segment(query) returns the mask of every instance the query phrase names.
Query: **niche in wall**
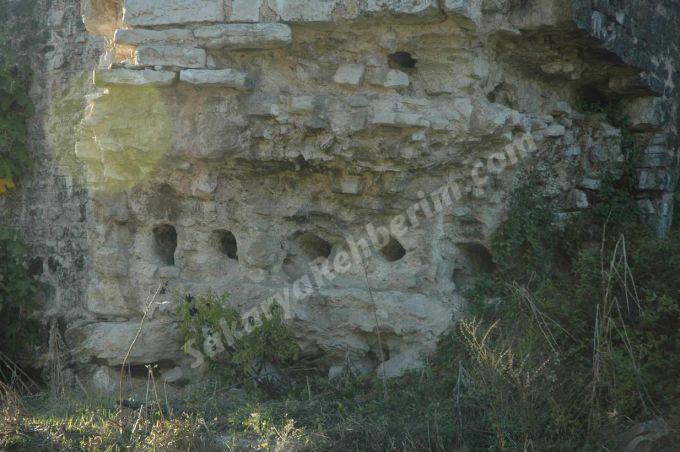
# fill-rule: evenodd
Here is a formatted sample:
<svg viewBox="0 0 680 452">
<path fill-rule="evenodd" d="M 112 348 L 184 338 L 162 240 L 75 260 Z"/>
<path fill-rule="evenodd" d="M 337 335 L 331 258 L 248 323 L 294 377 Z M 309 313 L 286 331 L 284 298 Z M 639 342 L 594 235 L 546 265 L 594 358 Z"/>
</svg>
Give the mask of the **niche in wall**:
<svg viewBox="0 0 680 452">
<path fill-rule="evenodd" d="M 177 246 L 177 233 L 174 226 L 165 224 L 158 226 L 153 229 L 154 243 L 154 251 L 161 264 L 167 266 L 172 266 L 176 263 L 174 257 Z"/>
<path fill-rule="evenodd" d="M 328 242 L 315 234 L 309 232 L 305 232 L 296 238 L 296 243 L 309 259 L 326 258 L 330 256 L 332 249 L 332 245 Z"/>
<path fill-rule="evenodd" d="M 406 255 L 406 251 L 402 244 L 395 238 L 391 235 L 389 242 L 380 250 L 385 259 L 390 262 L 395 262 L 401 259 Z"/>
<path fill-rule="evenodd" d="M 218 230 L 214 232 L 216 242 L 220 253 L 230 259 L 234 260 L 238 260 L 238 246 L 236 238 L 232 232 L 227 230 Z"/>
</svg>

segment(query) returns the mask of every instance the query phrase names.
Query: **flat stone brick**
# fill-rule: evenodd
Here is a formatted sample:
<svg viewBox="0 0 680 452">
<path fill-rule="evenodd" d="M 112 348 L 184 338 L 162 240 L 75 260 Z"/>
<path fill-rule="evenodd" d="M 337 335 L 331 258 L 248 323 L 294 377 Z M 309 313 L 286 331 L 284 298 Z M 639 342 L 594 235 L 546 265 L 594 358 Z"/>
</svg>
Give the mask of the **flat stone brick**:
<svg viewBox="0 0 680 452">
<path fill-rule="evenodd" d="M 288 25 L 276 23 L 257 23 L 253 24 L 222 24 L 210 26 L 200 27 L 194 30 L 194 33 L 199 42 L 205 47 L 210 49 L 215 48 L 246 49 L 264 49 L 280 47 L 289 44 L 292 40 L 292 31 Z"/>
<path fill-rule="evenodd" d="M 121 85 L 144 86 L 168 86 L 173 84 L 176 79 L 176 73 L 172 71 L 159 71 L 147 69 L 141 70 L 124 69 L 104 69 L 96 71 L 94 77 L 95 84 L 100 86 L 104 85 Z"/>
<path fill-rule="evenodd" d="M 187 68 L 203 68 L 206 64 L 206 51 L 200 48 L 164 45 L 155 46 L 147 45 L 137 47 L 136 54 L 136 61 L 139 66 L 171 66 Z"/>
<path fill-rule="evenodd" d="M 247 74 L 243 72 L 233 69 L 222 69 L 218 70 L 202 69 L 187 69 L 180 72 L 180 80 L 195 85 L 215 85 L 233 88 L 243 90 L 249 89 Z"/>
</svg>

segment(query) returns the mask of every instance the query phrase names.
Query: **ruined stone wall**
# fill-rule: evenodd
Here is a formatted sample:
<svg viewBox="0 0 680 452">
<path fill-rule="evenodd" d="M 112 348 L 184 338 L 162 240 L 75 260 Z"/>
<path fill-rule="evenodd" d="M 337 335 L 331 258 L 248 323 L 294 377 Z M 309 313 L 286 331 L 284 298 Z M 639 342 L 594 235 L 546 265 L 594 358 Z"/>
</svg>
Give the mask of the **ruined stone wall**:
<svg viewBox="0 0 680 452">
<path fill-rule="evenodd" d="M 93 84 L 81 80 L 66 103 L 80 107 L 87 91 L 88 106 L 67 111 L 83 115 L 74 142 L 64 138 L 65 147 L 79 170 L 60 191 L 62 202 L 26 185 L 22 193 L 36 199 L 20 208 L 49 209 L 49 226 L 81 234 L 65 241 L 74 254 L 53 249 L 55 259 L 83 259 L 66 265 L 76 281 L 57 278 L 52 282 L 70 308 L 65 335 L 78 369 L 105 386 L 116 378 L 110 368 L 121 363 L 151 294 L 163 283 L 159 303 L 131 357 L 132 365 L 157 362 L 166 370 L 179 366 L 187 372 L 172 295 L 174 289 L 229 291 L 233 305 L 246 312 L 275 294 L 306 293 L 292 306 L 290 324 L 305 356 L 333 369 L 350 359 L 360 370 L 374 371 L 384 357 L 382 369 L 392 376 L 419 365 L 463 307 L 462 290 L 473 275 L 494 269 L 487 242 L 504 216 L 511 188 L 533 167 L 549 167 L 554 175 L 545 186 L 564 207 L 561 218 L 586 207 L 600 186 L 604 168 L 622 158 L 622 132 L 601 115 L 578 111 L 584 101 L 618 102 L 628 112 L 629 128 L 645 150 L 640 171 L 640 201 L 648 220 L 662 235 L 671 223 L 676 157 L 676 46 L 659 38 L 645 38 L 645 61 L 632 51 L 649 17 L 669 25 L 678 17 L 676 7 L 620 7 L 613 2 L 465 0 L 120 0 L 85 0 L 81 6 L 85 27 L 94 38 L 73 32 L 82 43 L 56 46 L 57 51 L 76 52 L 75 67 L 86 68 L 96 41 L 102 49 Z M 370 240 L 370 227 L 388 226 L 398 215 L 405 215 L 410 226 L 405 234 L 392 233 L 362 261 L 320 284 L 308 268 L 320 259 L 336 262 L 361 239 Z M 58 109 L 40 113 L 47 136 L 67 136 Z M 456 185 L 461 199 L 437 214 L 433 194 Z M 45 145 L 45 173 L 58 171 L 57 148 Z M 529 154 L 507 154 L 529 140 L 536 148 Z M 43 67 L 42 78 L 55 81 L 59 68 Z M 46 227 L 40 220 L 20 217 L 18 223 Z M 47 233 L 30 232 L 43 247 Z"/>
<path fill-rule="evenodd" d="M 12 0 L 1 5 L 11 19 L 3 25 L 5 32 L 12 33 L 12 45 L 23 63 L 30 67 L 32 74 L 30 93 L 36 111 L 29 121 L 29 143 L 33 166 L 18 182 L 18 187 L 0 198 L 0 224 L 16 228 L 22 238 L 30 247 L 34 255 L 30 265 L 30 272 L 43 283 L 40 318 L 47 328 L 53 322 L 65 328 L 69 321 L 81 317 L 85 304 L 89 246 L 86 232 L 92 225 L 89 221 L 87 187 L 82 184 L 82 164 L 74 157 L 75 133 L 87 105 L 86 94 L 91 91 L 91 67 L 97 63 L 99 53 L 104 49 L 101 39 L 87 33 L 82 22 L 79 2 L 71 0 Z M 45 365 L 45 349 L 38 350 L 22 364 L 39 368 Z"/>
</svg>

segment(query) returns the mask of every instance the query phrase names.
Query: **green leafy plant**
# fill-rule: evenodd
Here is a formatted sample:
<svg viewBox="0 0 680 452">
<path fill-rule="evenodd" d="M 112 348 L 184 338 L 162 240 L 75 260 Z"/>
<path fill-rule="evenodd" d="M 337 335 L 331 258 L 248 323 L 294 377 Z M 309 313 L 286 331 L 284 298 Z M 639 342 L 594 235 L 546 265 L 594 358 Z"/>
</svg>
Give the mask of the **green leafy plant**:
<svg viewBox="0 0 680 452">
<path fill-rule="evenodd" d="M 199 346 L 204 342 L 204 328 L 208 328 L 212 331 L 219 335 L 221 331 L 220 320 L 225 320 L 229 326 L 238 321 L 240 317 L 237 311 L 228 305 L 229 297 L 227 293 L 220 296 L 211 291 L 206 293 L 195 295 L 187 292 L 179 293 L 175 297 L 179 306 L 179 314 L 181 318 L 181 330 L 186 342 L 192 340 Z"/>
</svg>

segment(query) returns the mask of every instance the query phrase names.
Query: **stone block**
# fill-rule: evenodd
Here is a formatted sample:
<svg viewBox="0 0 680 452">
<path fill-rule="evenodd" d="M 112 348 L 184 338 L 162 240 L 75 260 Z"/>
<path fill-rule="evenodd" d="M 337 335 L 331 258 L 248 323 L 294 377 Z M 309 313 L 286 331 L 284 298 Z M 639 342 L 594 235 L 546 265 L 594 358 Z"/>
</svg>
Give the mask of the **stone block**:
<svg viewBox="0 0 680 452">
<path fill-rule="evenodd" d="M 205 47 L 210 49 L 217 48 L 240 49 L 266 49 L 280 47 L 289 44 L 292 40 L 292 31 L 288 25 L 276 23 L 255 23 L 253 24 L 223 24 L 201 27 L 194 29 L 194 34 L 198 41 Z"/>
<path fill-rule="evenodd" d="M 349 105 L 354 108 L 361 108 L 369 106 L 370 103 L 368 97 L 361 95 L 354 95 L 356 96 L 351 96 L 349 99 Z"/>
<path fill-rule="evenodd" d="M 242 90 L 249 90 L 249 85 L 248 78 L 246 73 L 233 69 L 221 69 L 217 70 L 203 69 L 185 69 L 180 72 L 180 81 L 196 85 L 210 85 L 227 87 Z"/>
<path fill-rule="evenodd" d="M 357 177 L 343 177 L 333 181 L 332 186 L 332 191 L 335 193 L 356 195 L 361 193 L 362 189 L 362 182 L 361 178 Z"/>
<path fill-rule="evenodd" d="M 119 5 L 115 2 L 95 0 L 83 0 L 80 2 L 81 10 L 81 17 L 87 31 L 94 35 L 111 36 L 116 26 Z M 63 8 L 61 12 L 63 13 Z"/>
<path fill-rule="evenodd" d="M 87 300 L 87 309 L 92 313 L 104 316 L 122 316 L 127 317 L 131 316 L 133 312 L 126 302 L 121 290 L 120 284 L 114 280 L 108 280 L 96 281 L 91 281 L 88 287 L 89 296 Z"/>
<path fill-rule="evenodd" d="M 371 123 L 377 125 L 382 125 L 398 127 L 430 127 L 431 123 L 428 119 L 428 114 L 436 119 L 439 112 L 431 108 L 430 102 L 426 99 L 410 97 L 388 97 L 374 100 L 371 105 L 372 112 Z"/>
<path fill-rule="evenodd" d="M 177 74 L 172 71 L 167 71 L 161 70 L 159 71 L 147 69 L 140 70 L 124 69 L 104 69 L 95 71 L 94 76 L 95 84 L 99 86 L 114 85 L 149 86 L 168 86 L 173 84 L 176 79 Z"/>
<path fill-rule="evenodd" d="M 401 16 L 436 17 L 442 15 L 437 0 L 368 0 L 362 11 L 370 14 L 381 13 L 387 13 L 392 15 Z"/>
<path fill-rule="evenodd" d="M 566 131 L 565 127 L 561 125 L 558 124 L 554 124 L 550 126 L 544 131 L 545 136 L 551 137 L 555 138 L 560 137 L 565 135 Z"/>
<path fill-rule="evenodd" d="M 194 41 L 194 36 L 191 30 L 185 29 L 152 30 L 146 29 L 117 29 L 114 35 L 114 43 L 118 45 L 129 45 L 134 46 L 146 44 L 162 44 L 167 43 L 174 44 Z"/>
<path fill-rule="evenodd" d="M 586 193 L 578 189 L 574 189 L 569 192 L 566 203 L 568 209 L 576 210 L 580 210 L 585 209 L 589 206 L 588 198 Z"/>
<path fill-rule="evenodd" d="M 281 100 L 278 96 L 268 93 L 255 93 L 247 99 L 244 108 L 244 112 L 250 116 L 273 117 L 278 116 L 281 112 Z"/>
<path fill-rule="evenodd" d="M 347 85 L 353 85 L 355 86 L 360 84 L 364 74 L 365 68 L 363 65 L 357 64 L 342 64 L 337 70 L 333 78 L 333 80 L 335 83 Z"/>
<path fill-rule="evenodd" d="M 337 0 L 276 0 L 268 2 L 270 7 L 284 22 L 327 22 L 333 20 L 333 12 L 338 2 Z"/>
<path fill-rule="evenodd" d="M 314 110 L 314 106 L 315 100 L 314 96 L 295 96 L 290 99 L 289 107 L 289 111 L 293 113 L 302 113 L 311 112 Z"/>
<path fill-rule="evenodd" d="M 380 364 L 376 370 L 376 375 L 380 378 L 394 378 L 402 376 L 407 372 L 422 368 L 423 366 L 423 361 L 416 352 L 408 351 L 409 352 L 402 353 Z"/>
<path fill-rule="evenodd" d="M 260 11 L 264 0 L 231 0 L 231 12 L 228 18 L 229 21 L 236 22 L 255 22 L 259 21 Z"/>
<path fill-rule="evenodd" d="M 135 53 L 136 63 L 141 66 L 169 66 L 187 68 L 203 68 L 206 64 L 206 54 L 205 50 L 195 47 L 189 47 L 165 45 L 144 45 L 138 47 Z"/>
<path fill-rule="evenodd" d="M 166 266 L 158 268 L 158 274 L 159 278 L 164 280 L 171 279 L 175 279 L 179 277 L 180 271 L 178 267 L 174 266 Z"/>
<path fill-rule="evenodd" d="M 482 7 L 482 0 L 444 0 L 444 9 L 449 14 L 459 16 L 477 23 L 480 21 L 482 13 L 481 11 Z"/>
<path fill-rule="evenodd" d="M 408 87 L 410 83 L 408 74 L 398 70 L 391 70 L 386 73 L 385 77 L 384 86 L 390 88 Z"/>
<path fill-rule="evenodd" d="M 600 179 L 596 179 L 585 177 L 584 177 L 579 184 L 579 187 L 584 189 L 593 190 L 599 190 L 601 187 L 601 181 Z"/>
<path fill-rule="evenodd" d="M 223 0 L 124 0 L 123 7 L 123 22 L 133 26 L 146 26 L 180 24 L 202 22 L 222 22 L 226 19 Z"/>
<path fill-rule="evenodd" d="M 670 189 L 672 180 L 670 172 L 663 169 L 643 169 L 638 171 L 638 189 L 643 190 L 662 191 Z"/>
<path fill-rule="evenodd" d="M 663 99 L 659 98 L 645 97 L 631 100 L 625 104 L 624 111 L 624 115 L 630 127 L 637 131 L 652 131 L 660 129 L 667 123 L 668 119 L 667 113 L 669 110 Z"/>
<path fill-rule="evenodd" d="M 639 166 L 643 168 L 666 167 L 671 167 L 674 160 L 672 150 L 669 149 L 663 146 L 658 146 L 654 145 L 649 147 L 643 151 Z"/>
</svg>

